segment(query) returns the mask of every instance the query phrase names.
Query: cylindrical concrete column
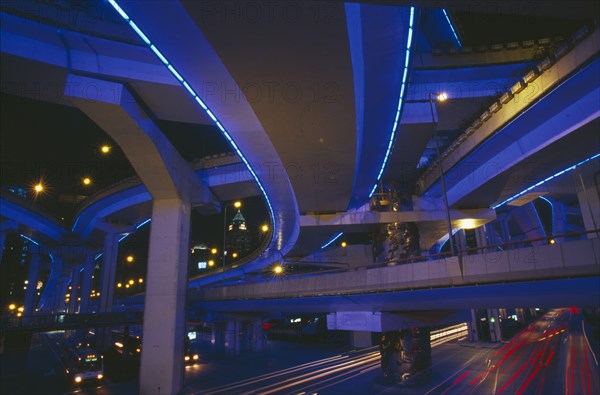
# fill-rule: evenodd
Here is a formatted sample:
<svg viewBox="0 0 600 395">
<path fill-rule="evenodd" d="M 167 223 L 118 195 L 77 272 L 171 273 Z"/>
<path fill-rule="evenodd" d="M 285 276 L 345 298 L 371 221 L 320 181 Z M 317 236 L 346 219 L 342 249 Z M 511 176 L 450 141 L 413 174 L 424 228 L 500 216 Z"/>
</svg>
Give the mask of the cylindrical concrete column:
<svg viewBox="0 0 600 395">
<path fill-rule="evenodd" d="M 74 314 L 78 312 L 78 308 L 79 304 L 78 303 L 80 278 L 80 267 L 77 266 L 73 268 L 72 275 L 71 285 L 70 298 L 68 313 L 70 314 Z"/>
<path fill-rule="evenodd" d="M 239 355 L 240 351 L 239 330 L 240 332 L 240 321 L 236 319 L 231 319 L 226 323 L 225 336 L 225 349 L 226 353 L 234 355 Z"/>
<path fill-rule="evenodd" d="M 543 238 L 547 236 L 536 209 L 532 202 L 530 202 L 522 206 L 513 209 L 511 213 L 514 219 L 522 230 L 526 235 L 528 239 L 532 239 Z M 541 240 L 532 242 L 532 245 L 536 246 L 545 245 L 547 241 Z"/>
<path fill-rule="evenodd" d="M 116 267 L 118 252 L 118 240 L 120 235 L 117 233 L 106 233 L 104 239 L 101 274 L 100 291 L 99 312 L 111 312 L 114 294 Z"/>
<path fill-rule="evenodd" d="M 508 223 L 508 217 L 500 221 L 501 229 L 501 233 L 502 241 L 503 243 L 507 243 L 511 241 L 512 237 Z"/>
<path fill-rule="evenodd" d="M 488 309 L 487 311 L 489 323 L 490 337 L 492 342 L 498 342 L 502 341 L 502 334 L 501 329 L 498 309 Z"/>
<path fill-rule="evenodd" d="M 53 310 L 56 312 L 63 312 L 67 311 L 67 307 L 69 307 L 65 305 L 65 297 L 67 293 L 67 288 L 70 281 L 70 277 L 63 274 L 60 279 L 59 284 L 57 288 L 57 292 L 54 299 L 54 306 Z"/>
<path fill-rule="evenodd" d="M 215 322 L 213 325 L 211 342 L 215 351 L 220 352 L 225 352 L 225 324 L 222 322 Z"/>
<path fill-rule="evenodd" d="M 34 306 L 36 300 L 37 286 L 40 264 L 41 254 L 37 251 L 33 251 L 30 256 L 29 269 L 27 280 L 28 282 L 26 289 L 25 299 L 24 306 L 24 311 L 23 315 L 26 316 L 32 315 L 35 310 Z"/>
<path fill-rule="evenodd" d="M 94 267 L 94 255 L 90 250 L 85 257 L 84 269 L 82 273 L 81 298 L 79 313 L 89 313 L 90 295 L 91 291 L 92 279 Z"/>
<path fill-rule="evenodd" d="M 174 394 L 180 391 L 183 383 L 184 367 L 183 349 L 186 332 L 186 303 L 191 205 L 179 199 L 154 199 L 149 244 L 147 277 L 146 284 L 142 349 L 140 375 L 140 394 Z"/>
<path fill-rule="evenodd" d="M 477 247 L 484 247 L 488 245 L 488 239 L 484 225 L 480 227 L 476 228 L 475 227 L 474 231 L 477 244 Z"/>
<path fill-rule="evenodd" d="M 468 323 L 469 337 L 469 341 L 474 342 L 478 341 L 480 339 L 480 335 L 479 335 L 477 318 L 475 310 L 472 309 L 470 312 L 471 318 L 469 322 Z"/>
<path fill-rule="evenodd" d="M 51 272 L 48 280 L 46 284 L 44 285 L 41 297 L 40 298 L 39 306 L 40 310 L 49 312 L 53 312 L 55 307 L 55 303 L 56 295 L 60 290 L 58 286 L 59 281 L 62 274 L 62 262 L 58 257 L 54 257 L 51 264 Z"/>
<path fill-rule="evenodd" d="M 6 243 L 7 232 L 3 231 L 1 231 L 0 234 L 0 265 L 2 262 L 2 258 L 4 250 L 4 247 Z"/>
<path fill-rule="evenodd" d="M 552 235 L 565 235 L 568 231 L 568 227 L 566 209 L 564 204 L 558 201 L 551 201 L 548 199 L 546 199 L 552 203 Z M 564 241 L 564 237 L 555 237 L 555 241 L 559 243 Z"/>
<path fill-rule="evenodd" d="M 112 232 L 107 232 L 104 237 L 100 285 L 99 313 L 111 312 L 114 298 L 115 279 L 116 273 L 116 268 L 118 253 L 118 240 L 121 234 Z M 111 336 L 110 329 L 104 328 L 98 328 L 96 332 L 97 344 L 98 348 L 103 351 L 107 350 L 111 344 Z"/>
<path fill-rule="evenodd" d="M 264 350 L 266 345 L 266 340 L 264 334 L 263 321 L 260 317 L 259 319 L 255 319 L 252 323 L 252 335 L 251 339 L 252 343 L 252 351 L 256 352 L 260 352 Z"/>
</svg>

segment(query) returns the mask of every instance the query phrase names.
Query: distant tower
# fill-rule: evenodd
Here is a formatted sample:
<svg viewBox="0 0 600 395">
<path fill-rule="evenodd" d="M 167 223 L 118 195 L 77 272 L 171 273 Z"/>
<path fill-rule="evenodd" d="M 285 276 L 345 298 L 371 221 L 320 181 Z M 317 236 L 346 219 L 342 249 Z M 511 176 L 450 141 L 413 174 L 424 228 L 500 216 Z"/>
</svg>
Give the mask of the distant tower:
<svg viewBox="0 0 600 395">
<path fill-rule="evenodd" d="M 226 246 L 228 261 L 231 262 L 250 253 L 250 235 L 247 228 L 245 219 L 239 210 L 228 227 L 228 230 L 226 242 Z M 232 253 L 237 253 L 237 258 L 232 258 Z"/>
</svg>

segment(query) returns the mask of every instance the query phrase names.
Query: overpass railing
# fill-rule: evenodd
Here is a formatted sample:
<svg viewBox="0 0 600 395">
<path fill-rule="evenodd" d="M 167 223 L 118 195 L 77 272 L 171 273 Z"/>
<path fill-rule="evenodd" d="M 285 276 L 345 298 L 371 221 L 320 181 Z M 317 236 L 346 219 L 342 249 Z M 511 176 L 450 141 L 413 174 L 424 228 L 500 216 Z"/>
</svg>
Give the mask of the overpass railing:
<svg viewBox="0 0 600 395">
<path fill-rule="evenodd" d="M 523 239 L 504 243 L 486 245 L 482 247 L 470 248 L 458 250 L 456 256 L 462 260 L 467 256 L 486 253 L 508 251 L 535 246 L 546 245 L 555 245 L 559 239 L 563 242 L 581 239 L 588 235 L 593 234 L 600 236 L 600 228 L 593 230 L 568 233 L 538 238 Z M 450 258 L 454 256 L 451 252 L 445 252 L 441 253 L 424 255 L 417 255 L 355 266 L 347 267 L 341 267 L 310 272 L 304 272 L 297 276 L 312 276 L 318 274 L 328 274 L 369 269 L 421 262 L 444 259 Z M 299 261 L 294 264 L 301 264 L 303 261 Z M 290 277 L 295 275 L 290 274 Z"/>
<path fill-rule="evenodd" d="M 258 299 L 269 298 L 322 296 L 326 295 L 397 291 L 411 289 L 458 286 L 509 282 L 596 276 L 600 276 L 600 238 L 583 238 L 586 234 L 596 233 L 600 230 L 557 235 L 552 237 L 523 240 L 460 251 L 457 257 L 446 253 L 419 257 L 410 257 L 399 261 L 369 264 L 344 270 L 326 270 L 316 273 L 274 278 L 262 282 L 242 283 L 238 285 L 216 288 L 190 289 L 190 299 L 212 301 L 239 299 Z M 568 239 L 581 238 L 576 240 L 551 243 L 558 238 Z M 531 243 L 542 243 L 533 247 Z"/>
<path fill-rule="evenodd" d="M 4 316 L 0 318 L 0 330 L 3 334 L 9 332 L 31 331 L 32 332 L 86 328 L 118 326 L 126 325 L 141 324 L 143 317 L 143 311 L 126 311 L 128 312 L 109 313 L 69 314 L 35 315 L 18 317 L 16 316 Z"/>
</svg>

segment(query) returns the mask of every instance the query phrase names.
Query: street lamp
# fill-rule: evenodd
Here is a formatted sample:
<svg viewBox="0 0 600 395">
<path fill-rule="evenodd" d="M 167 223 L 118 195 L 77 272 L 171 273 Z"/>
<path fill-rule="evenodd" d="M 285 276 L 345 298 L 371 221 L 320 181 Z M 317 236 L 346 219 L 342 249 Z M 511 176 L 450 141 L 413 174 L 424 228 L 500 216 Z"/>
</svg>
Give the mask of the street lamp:
<svg viewBox="0 0 600 395">
<path fill-rule="evenodd" d="M 224 211 L 223 240 L 222 261 L 223 259 L 222 266 L 222 270 L 224 274 L 225 268 L 227 251 L 226 250 L 226 242 L 227 220 L 227 208 L 231 206 L 239 210 L 242 206 L 242 202 L 240 201 L 234 201 L 236 202 L 226 204 L 224 208 Z"/>
<path fill-rule="evenodd" d="M 452 235 L 452 227 L 449 207 L 446 188 L 444 173 L 437 134 L 437 123 L 435 118 L 434 101 L 444 102 L 448 98 L 447 94 L 443 92 L 441 93 L 429 92 L 429 101 L 433 125 L 434 125 L 434 130 L 433 137 L 435 141 L 436 154 L 438 161 L 438 165 L 440 176 L 443 197 L 447 220 L 447 225 L 451 251 L 452 255 L 456 255 L 456 251 Z"/>
</svg>

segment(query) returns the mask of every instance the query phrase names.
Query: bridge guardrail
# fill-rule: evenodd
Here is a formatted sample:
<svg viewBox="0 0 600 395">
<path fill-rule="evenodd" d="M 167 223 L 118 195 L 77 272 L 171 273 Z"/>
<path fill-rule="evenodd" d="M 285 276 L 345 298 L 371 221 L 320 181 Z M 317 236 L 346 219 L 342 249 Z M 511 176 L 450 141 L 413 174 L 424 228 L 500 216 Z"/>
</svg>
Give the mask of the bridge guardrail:
<svg viewBox="0 0 600 395">
<path fill-rule="evenodd" d="M 504 250 L 484 251 L 495 246 L 476 249 L 482 253 L 468 255 L 452 256 L 444 253 L 446 259 L 428 256 L 419 261 L 413 258 L 403 261 L 407 264 L 385 266 L 380 263 L 343 270 L 327 271 L 334 276 L 322 276 L 326 271 L 267 280 L 262 282 L 250 282 L 228 287 L 195 289 L 192 297 L 207 301 L 320 296 L 377 292 L 387 292 L 411 289 L 450 287 L 526 281 L 597 276 L 600 272 L 600 264 L 597 251 L 600 246 L 600 238 L 581 239 L 556 244 L 522 248 L 526 240 L 502 244 L 506 247 Z M 588 234 L 593 232 L 580 232 L 568 236 Z M 359 270 L 363 270 L 359 276 L 354 273 Z"/>
<path fill-rule="evenodd" d="M 128 312 L 110 313 L 70 314 L 35 315 L 18 317 L 16 316 L 4 316 L 0 318 L 0 330 L 2 333 L 19 331 L 31 331 L 50 330 L 69 329 L 89 327 L 100 327 L 121 325 L 128 324 L 141 323 L 143 318 L 143 311 L 126 311 Z"/>
</svg>

